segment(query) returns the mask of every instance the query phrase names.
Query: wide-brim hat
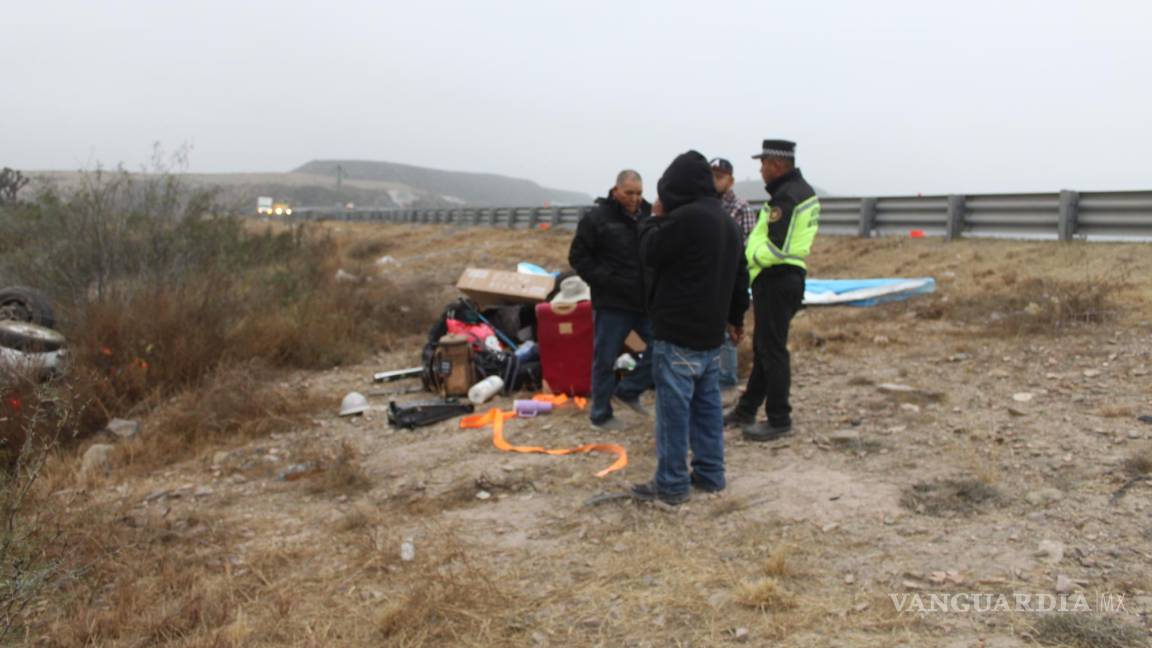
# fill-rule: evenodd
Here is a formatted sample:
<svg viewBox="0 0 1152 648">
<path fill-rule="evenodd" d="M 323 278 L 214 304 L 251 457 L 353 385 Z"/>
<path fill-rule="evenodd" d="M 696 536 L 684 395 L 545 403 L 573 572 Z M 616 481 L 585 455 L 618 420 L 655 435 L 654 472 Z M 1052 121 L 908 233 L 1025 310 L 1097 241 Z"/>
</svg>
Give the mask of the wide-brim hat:
<svg viewBox="0 0 1152 648">
<path fill-rule="evenodd" d="M 587 283 L 581 278 L 577 276 L 565 278 L 561 283 L 559 293 L 553 297 L 551 304 L 575 304 L 581 301 L 586 301 L 591 299 L 591 290 Z"/>
</svg>

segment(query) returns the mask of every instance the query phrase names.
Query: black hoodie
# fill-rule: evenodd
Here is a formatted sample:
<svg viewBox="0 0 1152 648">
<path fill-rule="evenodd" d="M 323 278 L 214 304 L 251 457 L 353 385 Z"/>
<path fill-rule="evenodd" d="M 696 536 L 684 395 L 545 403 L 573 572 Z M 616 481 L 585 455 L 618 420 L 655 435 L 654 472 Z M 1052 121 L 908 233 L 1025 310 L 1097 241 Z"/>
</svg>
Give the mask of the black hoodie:
<svg viewBox="0 0 1152 648">
<path fill-rule="evenodd" d="M 744 260 L 741 231 L 723 209 L 717 196 L 710 167 L 705 157 L 694 150 L 677 156 L 658 182 L 658 191 L 666 216 L 649 218 L 642 226 L 641 256 L 654 274 L 649 293 L 649 309 L 655 339 L 696 350 L 710 350 L 720 347 L 726 333 L 726 324 L 741 326 L 749 303 L 747 266 Z"/>
</svg>

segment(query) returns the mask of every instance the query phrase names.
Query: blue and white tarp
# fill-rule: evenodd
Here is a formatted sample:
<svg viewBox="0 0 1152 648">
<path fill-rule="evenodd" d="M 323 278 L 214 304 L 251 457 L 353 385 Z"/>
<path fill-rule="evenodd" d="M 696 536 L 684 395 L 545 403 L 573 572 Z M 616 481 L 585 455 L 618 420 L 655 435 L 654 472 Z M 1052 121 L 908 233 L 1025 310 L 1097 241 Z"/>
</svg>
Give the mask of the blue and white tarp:
<svg viewBox="0 0 1152 648">
<path fill-rule="evenodd" d="M 842 306 L 869 307 L 888 302 L 905 300 L 914 296 L 933 293 L 937 286 L 933 277 L 918 278 L 842 279 L 806 279 L 804 304 L 811 307 L 820 306 Z"/>
</svg>

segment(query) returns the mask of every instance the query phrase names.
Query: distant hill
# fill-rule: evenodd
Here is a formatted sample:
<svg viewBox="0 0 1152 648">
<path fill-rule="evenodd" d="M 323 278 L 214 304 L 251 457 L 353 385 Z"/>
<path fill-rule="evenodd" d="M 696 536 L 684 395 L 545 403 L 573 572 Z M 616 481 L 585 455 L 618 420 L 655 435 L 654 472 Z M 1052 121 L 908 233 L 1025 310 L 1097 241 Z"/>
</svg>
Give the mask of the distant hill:
<svg viewBox="0 0 1152 648">
<path fill-rule="evenodd" d="M 296 169 L 292 173 L 335 178 L 337 166 L 342 167 L 345 179 L 352 182 L 367 181 L 392 183 L 407 187 L 409 192 L 425 202 L 445 201 L 451 203 L 484 206 L 541 206 L 547 203 L 555 205 L 592 203 L 592 197 L 581 193 L 543 187 L 533 181 L 493 174 L 449 171 L 381 161 L 347 160 L 313 160 Z"/>
</svg>

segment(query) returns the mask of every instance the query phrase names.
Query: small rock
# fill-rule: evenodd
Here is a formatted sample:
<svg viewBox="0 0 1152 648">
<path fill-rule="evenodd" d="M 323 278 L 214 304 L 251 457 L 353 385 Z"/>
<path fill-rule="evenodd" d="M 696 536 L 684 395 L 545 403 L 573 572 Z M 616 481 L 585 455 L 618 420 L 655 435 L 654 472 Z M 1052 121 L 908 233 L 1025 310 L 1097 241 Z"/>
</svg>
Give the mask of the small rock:
<svg viewBox="0 0 1152 648">
<path fill-rule="evenodd" d="M 1029 492 L 1025 496 L 1025 500 L 1030 504 L 1037 506 L 1058 502 L 1063 499 L 1064 493 L 1058 489 L 1049 487 Z"/>
<path fill-rule="evenodd" d="M 1065 547 L 1063 543 L 1053 540 L 1044 540 L 1039 543 L 1037 552 L 1037 556 L 1045 558 L 1046 562 L 1055 565 L 1062 561 L 1065 551 Z"/>
<path fill-rule="evenodd" d="M 913 414 L 918 414 L 921 412 L 921 408 L 917 405 L 909 403 L 904 403 L 900 405 L 900 409 L 906 412 Z"/>
<path fill-rule="evenodd" d="M 1068 576 L 1061 574 L 1057 576 L 1055 588 L 1057 593 L 1069 593 L 1074 591 L 1076 585 Z"/>
<path fill-rule="evenodd" d="M 1128 433 L 1128 439 L 1139 439 L 1143 436 L 1141 432 L 1137 430 L 1130 430 Z"/>
<path fill-rule="evenodd" d="M 140 428 L 140 423 L 135 420 L 129 420 L 114 418 L 107 425 L 105 430 L 119 439 L 130 439 L 135 437 L 139 434 Z"/>
<path fill-rule="evenodd" d="M 740 643 L 745 643 L 749 641 L 750 637 L 750 632 L 747 628 L 741 627 L 735 629 L 733 633 L 734 640 Z"/>
<path fill-rule="evenodd" d="M 231 453 L 226 451 L 218 451 L 213 455 L 212 464 L 215 467 L 220 467 L 227 463 L 231 457 Z"/>
<path fill-rule="evenodd" d="M 110 453 L 114 450 L 114 446 L 107 444 L 102 444 L 98 443 L 91 446 L 86 450 L 82 458 L 81 471 L 82 474 L 91 474 L 97 472 L 107 472 L 109 465 Z"/>
<path fill-rule="evenodd" d="M 476 499 L 483 500 L 488 500 L 493 496 L 487 491 L 482 490 L 476 493 Z"/>
<path fill-rule="evenodd" d="M 834 432 L 829 436 L 829 440 L 833 443 L 844 444 L 852 444 L 860 442 L 861 437 L 859 431 L 854 429 L 845 429 Z"/>
<path fill-rule="evenodd" d="M 839 523 L 830 523 L 823 526 L 821 530 L 825 533 L 831 532 L 839 527 Z"/>
<path fill-rule="evenodd" d="M 855 576 L 852 574 L 847 574 L 844 579 L 845 584 L 849 584 L 850 585 L 855 583 Z"/>
<path fill-rule="evenodd" d="M 1021 392 L 1013 395 L 1013 400 L 1017 402 L 1024 403 L 1031 402 L 1035 396 L 1031 393 L 1025 392 Z"/>
<path fill-rule="evenodd" d="M 214 490 L 210 487 L 206 486 L 203 486 L 196 488 L 193 494 L 196 497 L 208 497 L 214 494 Z"/>
<path fill-rule="evenodd" d="M 541 632 L 537 631 L 532 634 L 532 640 L 535 645 L 542 646 L 548 643 L 548 639 L 546 635 Z"/>
<path fill-rule="evenodd" d="M 1087 369 L 1082 372 L 1082 375 L 1086 378 L 1093 378 L 1101 376 L 1101 371 L 1094 369 Z"/>
<path fill-rule="evenodd" d="M 870 606 L 870 604 L 866 602 L 862 602 L 854 606 L 854 612 L 860 613 L 866 611 Z"/>
<path fill-rule="evenodd" d="M 335 280 L 339 282 L 355 282 L 359 280 L 358 277 L 342 269 L 338 269 L 335 275 Z"/>
<path fill-rule="evenodd" d="M 1008 378 L 1010 374 L 1006 370 L 1000 369 L 995 369 L 988 372 L 988 376 L 999 379 L 1003 379 Z"/>
<path fill-rule="evenodd" d="M 412 538 L 406 538 L 402 543 L 400 552 L 402 561 L 409 562 L 415 560 L 415 546 Z"/>
<path fill-rule="evenodd" d="M 886 515 L 883 519 L 883 523 L 887 526 L 894 526 L 897 522 L 896 518 L 890 515 Z"/>
</svg>

